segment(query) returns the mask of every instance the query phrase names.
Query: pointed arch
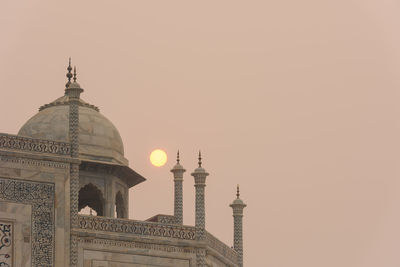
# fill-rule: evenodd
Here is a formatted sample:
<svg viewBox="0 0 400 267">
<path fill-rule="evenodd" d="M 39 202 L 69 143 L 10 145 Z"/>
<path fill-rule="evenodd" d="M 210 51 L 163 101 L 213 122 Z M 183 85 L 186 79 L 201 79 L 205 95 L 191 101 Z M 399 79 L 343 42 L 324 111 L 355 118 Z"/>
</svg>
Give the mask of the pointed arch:
<svg viewBox="0 0 400 267">
<path fill-rule="evenodd" d="M 80 189 L 79 194 L 79 203 L 78 208 L 80 212 L 82 208 L 83 208 L 87 206 L 92 209 L 95 210 L 98 216 L 103 216 L 104 206 L 105 201 L 101 191 L 94 185 L 91 182 Z"/>
</svg>

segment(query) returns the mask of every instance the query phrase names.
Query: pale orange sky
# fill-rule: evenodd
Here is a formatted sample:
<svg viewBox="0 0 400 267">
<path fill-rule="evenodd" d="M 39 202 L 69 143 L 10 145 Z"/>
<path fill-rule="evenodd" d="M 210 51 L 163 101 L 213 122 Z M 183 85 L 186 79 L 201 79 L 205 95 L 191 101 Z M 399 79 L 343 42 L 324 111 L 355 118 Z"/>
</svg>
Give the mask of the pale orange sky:
<svg viewBox="0 0 400 267">
<path fill-rule="evenodd" d="M 173 214 L 173 181 L 170 171 L 176 150 L 180 149 L 182 163 L 187 170 L 184 185 L 185 224 L 194 224 L 194 183 L 190 173 L 195 167 L 198 148 L 203 151 L 204 166 L 209 173 L 206 190 L 207 229 L 227 244 L 232 245 L 232 212 L 228 205 L 234 198 L 236 183 L 241 184 L 242 198 L 249 205 L 245 210 L 244 225 L 245 267 L 398 267 L 400 242 L 400 105 L 400 2 L 396 0 L 213 1 L 2 1 L 0 8 L 0 57 L 1 111 L 0 132 L 16 134 L 23 123 L 36 113 L 38 107 L 64 94 L 66 60 L 71 56 L 78 69 L 78 81 L 85 90 L 81 98 L 100 107 L 101 112 L 112 121 L 121 133 L 130 166 L 149 179 L 131 190 L 131 218 L 145 219 L 159 213 Z M 156 168 L 150 165 L 148 158 L 153 148 L 164 148 L 171 159 L 164 168 Z"/>
</svg>

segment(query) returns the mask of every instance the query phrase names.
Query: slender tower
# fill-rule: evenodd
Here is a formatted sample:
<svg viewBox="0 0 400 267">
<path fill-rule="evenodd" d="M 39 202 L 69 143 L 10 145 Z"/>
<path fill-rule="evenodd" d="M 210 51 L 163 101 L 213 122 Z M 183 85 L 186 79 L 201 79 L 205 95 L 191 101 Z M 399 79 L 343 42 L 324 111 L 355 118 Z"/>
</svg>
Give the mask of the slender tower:
<svg viewBox="0 0 400 267">
<path fill-rule="evenodd" d="M 209 175 L 202 166 L 201 152 L 199 152 L 199 157 L 198 166 L 191 175 L 194 177 L 195 183 L 195 219 L 196 235 L 198 240 L 205 240 L 205 195 L 206 177 Z M 198 248 L 196 251 L 196 256 L 197 266 L 202 267 L 206 267 L 206 252 L 204 248 Z"/>
<path fill-rule="evenodd" d="M 243 210 L 247 205 L 240 199 L 239 184 L 237 187 L 237 193 L 236 195 L 237 197 L 230 206 L 233 210 L 234 224 L 234 249 L 239 255 L 239 267 L 243 267 L 243 227 L 242 223 L 243 215 Z"/>
<path fill-rule="evenodd" d="M 84 91 L 76 81 L 76 68 L 74 68 L 73 82 L 71 83 L 72 74 L 71 71 L 71 59 L 69 59 L 68 73 L 67 74 L 68 81 L 66 85 L 65 94 L 69 99 L 69 136 L 71 147 L 71 157 L 78 160 L 79 154 L 79 104 L 80 94 Z M 78 214 L 79 170 L 79 160 L 70 164 L 70 217 L 71 221 L 70 225 L 71 229 L 76 228 L 78 221 Z M 75 234 L 71 234 L 70 255 L 70 266 L 77 266 L 77 237 Z"/>
<path fill-rule="evenodd" d="M 175 166 L 171 169 L 172 174 L 173 172 L 174 180 L 174 216 L 177 224 L 183 224 L 183 173 L 186 171 L 180 163 L 179 153 L 178 149 L 177 156 L 177 162 Z"/>
</svg>

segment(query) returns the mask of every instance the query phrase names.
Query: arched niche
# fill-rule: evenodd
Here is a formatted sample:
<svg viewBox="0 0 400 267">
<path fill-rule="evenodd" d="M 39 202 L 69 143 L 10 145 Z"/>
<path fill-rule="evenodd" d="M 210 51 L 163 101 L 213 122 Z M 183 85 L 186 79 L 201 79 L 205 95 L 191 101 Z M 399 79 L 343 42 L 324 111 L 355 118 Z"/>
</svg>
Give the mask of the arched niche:
<svg viewBox="0 0 400 267">
<path fill-rule="evenodd" d="M 79 194 L 79 199 L 78 210 L 80 211 L 87 206 L 92 209 L 96 211 L 97 216 L 103 216 L 104 214 L 104 198 L 101 191 L 94 185 L 91 182 L 80 189 Z"/>
</svg>

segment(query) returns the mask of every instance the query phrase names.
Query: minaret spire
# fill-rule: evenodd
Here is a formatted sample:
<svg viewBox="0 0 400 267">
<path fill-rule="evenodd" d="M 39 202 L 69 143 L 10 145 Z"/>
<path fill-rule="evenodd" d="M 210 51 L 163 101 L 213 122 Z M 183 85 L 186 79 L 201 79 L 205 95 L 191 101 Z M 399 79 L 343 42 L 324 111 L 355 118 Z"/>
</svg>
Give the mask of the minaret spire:
<svg viewBox="0 0 400 267">
<path fill-rule="evenodd" d="M 183 173 L 186 171 L 180 163 L 180 158 L 179 151 L 178 149 L 177 156 L 177 162 L 175 166 L 171 169 L 172 174 L 173 172 L 174 180 L 174 214 L 175 220 L 177 224 L 183 224 Z"/>
<path fill-rule="evenodd" d="M 198 162 L 199 168 L 203 167 L 202 166 L 202 161 L 201 152 L 199 149 Z"/>
<path fill-rule="evenodd" d="M 230 206 L 233 210 L 234 226 L 234 249 L 239 255 L 239 267 L 243 267 L 243 210 L 246 206 L 246 205 L 240 198 L 239 185 L 237 185 L 237 192 L 236 194 L 237 198 L 230 205 Z"/>
<path fill-rule="evenodd" d="M 76 66 L 74 66 L 74 70 L 73 79 L 76 84 L 77 77 L 76 68 Z"/>
<path fill-rule="evenodd" d="M 71 83 L 72 73 L 71 74 L 72 69 L 71 64 L 71 57 L 69 57 L 69 63 L 67 69 L 68 72 L 67 72 L 66 76 L 68 80 L 68 82 L 66 84 L 66 88 L 68 88 Z"/>
</svg>

